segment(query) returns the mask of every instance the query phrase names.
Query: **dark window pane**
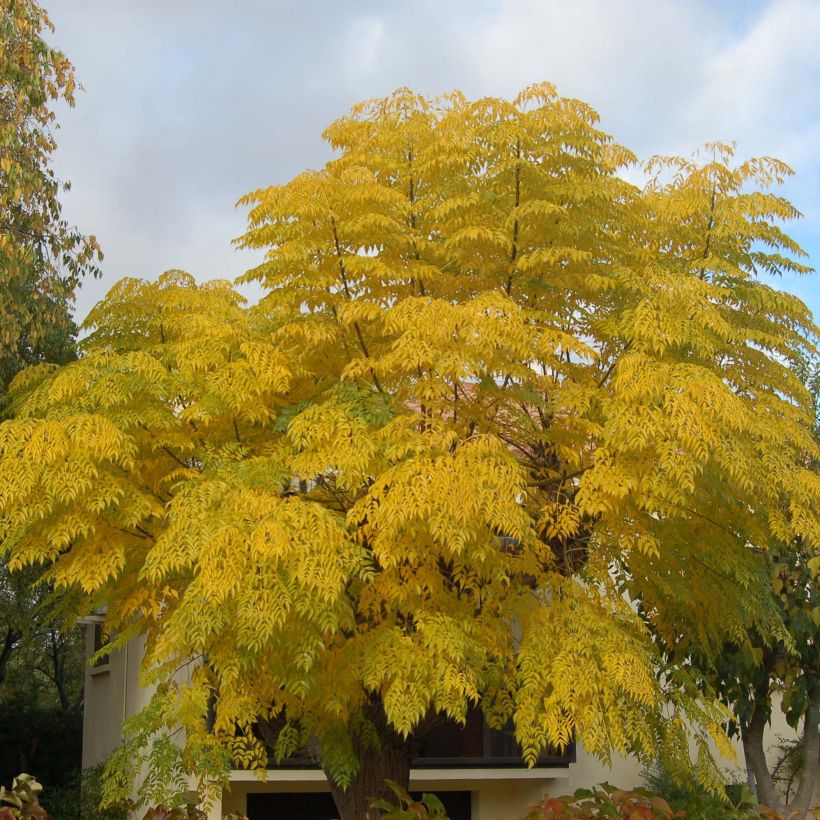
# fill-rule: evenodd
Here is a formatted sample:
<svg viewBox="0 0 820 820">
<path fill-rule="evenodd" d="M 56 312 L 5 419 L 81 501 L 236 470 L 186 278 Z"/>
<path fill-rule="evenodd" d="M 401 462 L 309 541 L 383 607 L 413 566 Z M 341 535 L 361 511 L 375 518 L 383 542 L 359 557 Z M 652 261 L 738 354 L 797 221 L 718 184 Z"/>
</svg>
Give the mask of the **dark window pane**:
<svg viewBox="0 0 820 820">
<path fill-rule="evenodd" d="M 480 710 L 470 709 L 467 715 L 466 723 L 463 727 L 455 721 L 444 719 L 420 742 L 417 755 L 417 759 L 442 758 L 478 758 L 482 756 L 483 743 L 482 745 L 483 725 Z"/>
<path fill-rule="evenodd" d="M 480 709 L 470 709 L 467 714 L 465 726 L 443 717 L 424 737 L 418 739 L 413 763 L 414 767 L 426 768 L 467 766 L 471 767 L 492 766 L 512 767 L 525 766 L 520 749 L 515 739 L 514 726 L 511 720 L 502 730 L 493 730 L 486 726 Z M 567 766 L 573 759 L 574 751 L 571 747 L 561 752 L 554 749 L 546 749 L 539 757 L 539 765 Z M 293 769 L 306 768 L 315 769 L 320 767 L 302 750 L 278 764 L 270 760 L 270 768 Z"/>
<path fill-rule="evenodd" d="M 94 639 L 93 650 L 95 654 L 104 647 L 107 643 L 104 638 L 103 629 L 103 625 L 99 623 L 94 623 Z M 110 657 L 108 654 L 97 659 L 93 665 L 96 668 L 107 666 L 110 661 Z"/>
<path fill-rule="evenodd" d="M 334 820 L 339 816 L 331 795 L 327 793 L 294 793 L 266 794 L 259 793 L 247 795 L 247 813 L 249 820 Z M 471 792 L 441 792 L 437 795 L 445 807 L 450 820 L 471 820 Z M 422 798 L 422 793 L 414 793 L 413 797 L 418 800 Z"/>
<path fill-rule="evenodd" d="M 283 794 L 249 794 L 247 798 L 247 813 L 249 820 L 336 820 L 338 813 L 330 793 L 297 793 Z"/>
<path fill-rule="evenodd" d="M 444 806 L 449 820 L 471 820 L 471 793 L 467 791 L 453 792 L 442 791 L 438 792 L 434 792 Z M 421 800 L 423 795 L 415 792 L 411 795 L 417 800 Z"/>
<path fill-rule="evenodd" d="M 521 759 L 521 753 L 520 748 L 515 739 L 513 723 L 511 719 L 501 730 L 496 730 L 490 729 L 488 732 L 488 745 L 487 756 L 492 758 L 507 759 Z"/>
</svg>

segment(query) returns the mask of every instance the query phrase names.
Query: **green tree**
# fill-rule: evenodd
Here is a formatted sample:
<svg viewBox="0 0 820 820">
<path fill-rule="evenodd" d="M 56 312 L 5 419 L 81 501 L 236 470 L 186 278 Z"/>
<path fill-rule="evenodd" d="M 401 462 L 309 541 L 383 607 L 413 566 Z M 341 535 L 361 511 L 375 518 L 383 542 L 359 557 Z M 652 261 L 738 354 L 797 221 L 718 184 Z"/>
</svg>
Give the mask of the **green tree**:
<svg viewBox="0 0 820 820">
<path fill-rule="evenodd" d="M 156 802 L 189 772 L 220 774 L 227 763 L 258 768 L 306 743 L 317 749 L 343 819 L 361 819 L 373 797 L 388 797 L 386 777 L 406 788 L 416 732 L 436 715 L 460 721 L 475 703 L 494 727 L 512 718 L 525 761 L 576 738 L 593 754 L 663 755 L 682 773 L 721 790 L 707 739 L 728 742 L 719 725 L 728 713 L 698 695 L 683 674 L 661 674 L 664 661 L 649 629 L 621 596 L 614 570 L 627 564 L 640 592 L 691 601 L 691 631 L 705 652 L 720 653 L 727 633 L 776 630 L 778 611 L 756 595 L 759 557 L 747 544 L 820 543 L 819 478 L 798 456 L 817 451 L 810 429 L 808 393 L 786 364 L 802 355 L 815 328 L 804 304 L 757 279 L 757 270 L 802 270 L 799 248 L 777 225 L 797 212 L 768 189 L 790 171 L 776 160 L 734 161 L 729 146 L 711 146 L 705 159 L 652 159 L 645 191 L 624 182 L 620 171 L 635 158 L 599 128 L 596 112 L 543 83 L 507 100 L 425 99 L 406 90 L 359 106 L 325 132 L 339 156 L 323 169 L 247 196 L 249 227 L 240 244 L 265 251 L 265 260 L 246 277 L 261 282 L 267 295 L 253 308 L 225 281 L 198 285 L 190 275 L 170 271 L 154 283 L 124 279 L 92 313 L 79 362 L 26 370 L 12 384 L 12 418 L 0 427 L 0 541 L 14 568 L 45 563 L 53 584 L 78 591 L 85 610 L 105 603 L 115 647 L 139 633 L 148 639 L 143 680 L 158 687 L 149 708 L 125 727 L 129 739 L 113 763 L 109 797 L 128 796 L 139 761 L 151 764 L 141 796 Z M 695 765 L 685 753 L 690 730 L 700 749 Z"/>
<path fill-rule="evenodd" d="M 717 692 L 733 713 L 732 733 L 741 737 L 747 765 L 753 774 L 760 801 L 777 811 L 802 818 L 811 805 L 820 761 L 820 593 L 817 582 L 820 559 L 805 539 L 797 537 L 788 542 L 770 542 L 749 551 L 757 556 L 759 580 L 754 595 L 769 601 L 777 612 L 782 628 L 773 633 L 750 628 L 725 641 L 719 653 L 703 653 L 686 628 L 679 628 L 677 636 L 665 631 L 661 637 L 670 667 L 682 663 L 699 674 L 701 685 Z M 764 735 L 778 701 L 789 726 L 799 731 L 799 740 L 790 751 L 799 762 L 792 775 L 798 786 L 784 794 L 779 791 L 767 760 Z M 820 442 L 820 361 L 806 357 L 795 362 L 793 370 L 809 391 L 812 413 L 807 422 L 816 439 Z M 816 472 L 820 466 L 815 450 L 796 453 L 803 466 Z M 644 600 L 644 616 L 651 625 L 658 615 L 650 613 Z M 779 508 L 784 509 L 790 505 L 790 498 L 784 494 Z"/>
<path fill-rule="evenodd" d="M 55 147 L 55 107 L 60 101 L 73 105 L 75 88 L 74 69 L 64 55 L 44 40 L 53 28 L 42 8 L 33 0 L 0 0 L 0 414 L 4 414 L 7 382 L 24 366 L 39 362 L 65 363 L 75 358 L 75 326 L 70 312 L 73 294 L 82 276 L 99 274 L 97 264 L 102 257 L 95 239 L 82 235 L 62 218 L 60 195 L 62 187 L 50 164 Z M 29 570 L 13 577 L 4 559 L 0 559 L 0 702 L 2 745 L 0 774 L 5 781 L 32 765 L 49 787 L 63 785 L 79 767 L 83 675 L 81 637 L 46 604 L 52 592 L 48 584 L 38 586 L 40 572 Z"/>
<path fill-rule="evenodd" d="M 61 100 L 73 106 L 76 87 L 73 68 L 64 55 L 44 41 L 44 33 L 53 29 L 47 15 L 34 0 L 1 0 L 0 5 L 0 390 L 23 365 L 41 361 L 64 362 L 72 358 L 74 330 L 70 309 L 74 291 L 83 275 L 100 273 L 96 264 L 102 257 L 95 238 L 84 236 L 62 218 L 59 197 L 61 186 L 51 167 L 51 156 L 56 147 L 54 105 Z"/>
</svg>

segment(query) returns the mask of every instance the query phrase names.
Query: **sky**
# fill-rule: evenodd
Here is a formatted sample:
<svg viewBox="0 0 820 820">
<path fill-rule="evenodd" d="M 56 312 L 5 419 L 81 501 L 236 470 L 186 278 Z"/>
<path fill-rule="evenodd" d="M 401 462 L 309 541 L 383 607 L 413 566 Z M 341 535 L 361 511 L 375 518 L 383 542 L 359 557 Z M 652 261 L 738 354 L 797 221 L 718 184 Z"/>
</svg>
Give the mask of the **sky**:
<svg viewBox="0 0 820 820">
<path fill-rule="evenodd" d="M 689 154 L 708 140 L 736 140 L 738 156 L 771 155 L 788 162 L 798 173 L 781 190 L 805 216 L 788 229 L 810 254 L 809 264 L 820 266 L 820 0 L 334 0 L 43 0 L 57 30 L 49 39 L 69 57 L 84 88 L 72 109 L 59 109 L 55 170 L 73 185 L 64 198 L 64 215 L 86 233 L 95 233 L 105 252 L 102 279 L 84 281 L 74 310 L 79 321 L 123 275 L 152 279 L 168 268 L 182 268 L 201 280 L 236 277 L 259 261 L 254 255 L 232 249 L 231 240 L 243 232 L 245 213 L 234 204 L 244 192 L 287 181 L 305 169 L 321 167 L 333 155 L 321 138 L 322 129 L 356 103 L 406 85 L 432 96 L 458 87 L 470 97 L 511 96 L 535 81 L 551 80 L 562 95 L 580 98 L 599 110 L 603 128 L 643 159 L 655 154 Z M 785 279 L 779 286 L 799 295 L 820 319 L 820 277 Z"/>
</svg>

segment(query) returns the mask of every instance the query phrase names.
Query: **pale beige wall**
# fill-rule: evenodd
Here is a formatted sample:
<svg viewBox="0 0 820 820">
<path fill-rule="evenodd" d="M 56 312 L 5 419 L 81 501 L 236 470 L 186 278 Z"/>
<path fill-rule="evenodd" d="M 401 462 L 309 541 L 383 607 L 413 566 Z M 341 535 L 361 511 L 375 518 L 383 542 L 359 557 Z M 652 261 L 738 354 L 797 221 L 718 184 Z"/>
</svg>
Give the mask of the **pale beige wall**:
<svg viewBox="0 0 820 820">
<path fill-rule="evenodd" d="M 474 795 L 472 820 L 517 820 L 525 815 L 530 806 L 541 799 L 550 786 L 550 780 L 524 781 L 484 781 Z M 563 781 L 552 781 L 559 788 L 556 784 Z"/>
<path fill-rule="evenodd" d="M 138 670 L 143 652 L 142 640 L 134 640 L 126 647 L 111 654 L 106 665 L 99 668 L 86 667 L 83 726 L 83 747 L 82 764 L 84 768 L 105 762 L 119 745 L 121 738 L 121 725 L 124 718 L 134 714 L 147 703 L 148 693 L 138 686 Z M 86 657 L 93 655 L 94 640 L 94 626 L 89 624 L 86 628 Z"/>
<path fill-rule="evenodd" d="M 640 766 L 634 759 L 615 756 L 610 767 L 588 753 L 581 745 L 577 743 L 576 752 L 576 762 L 570 764 L 567 779 L 553 782 L 550 792 L 553 796 L 564 794 L 571 794 L 579 788 L 587 788 L 605 782 L 624 788 L 631 788 L 642 784 Z"/>
<path fill-rule="evenodd" d="M 86 768 L 104 763 L 119 746 L 122 739 L 121 727 L 124 720 L 136 714 L 148 704 L 152 691 L 141 686 L 139 680 L 140 665 L 144 654 L 144 640 L 138 637 L 122 649 L 112 652 L 106 666 L 99 668 L 86 667 L 83 725 L 83 740 L 82 767 Z M 89 624 L 86 628 L 86 658 L 93 654 L 94 642 L 94 626 Z M 132 814 L 135 820 L 142 817 L 141 812 Z M 221 819 L 221 813 L 216 813 L 215 820 Z"/>
</svg>

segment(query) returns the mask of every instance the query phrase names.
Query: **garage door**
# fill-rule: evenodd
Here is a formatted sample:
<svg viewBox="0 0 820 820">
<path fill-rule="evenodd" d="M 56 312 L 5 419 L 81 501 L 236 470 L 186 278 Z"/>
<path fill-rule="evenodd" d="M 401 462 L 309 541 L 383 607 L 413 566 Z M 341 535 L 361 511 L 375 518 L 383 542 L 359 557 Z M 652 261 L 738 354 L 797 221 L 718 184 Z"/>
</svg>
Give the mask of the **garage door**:
<svg viewBox="0 0 820 820">
<path fill-rule="evenodd" d="M 247 795 L 247 812 L 249 820 L 335 820 L 338 816 L 332 797 L 329 793 L 289 793 L 269 794 L 258 793 Z M 470 803 L 470 792 L 441 792 L 437 795 L 444 805 L 451 820 L 471 820 Z M 420 793 L 414 795 L 417 799 L 421 797 Z"/>
</svg>

